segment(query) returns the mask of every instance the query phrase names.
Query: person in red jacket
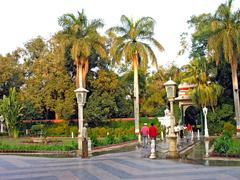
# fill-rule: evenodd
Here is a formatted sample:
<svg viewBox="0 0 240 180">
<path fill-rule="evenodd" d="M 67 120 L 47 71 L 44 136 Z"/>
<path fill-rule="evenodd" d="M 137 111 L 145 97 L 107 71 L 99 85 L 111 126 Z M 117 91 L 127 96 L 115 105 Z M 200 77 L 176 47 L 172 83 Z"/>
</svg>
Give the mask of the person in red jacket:
<svg viewBox="0 0 240 180">
<path fill-rule="evenodd" d="M 155 140 L 155 147 L 156 149 L 156 144 L 157 130 L 156 126 L 154 126 L 154 123 L 151 123 L 151 126 L 149 128 L 149 138 L 150 136 L 151 140 Z"/>
<path fill-rule="evenodd" d="M 155 139 L 156 141 L 157 133 L 157 129 L 154 125 L 154 123 L 151 123 L 151 126 L 149 128 L 149 136 L 151 139 Z"/>
</svg>

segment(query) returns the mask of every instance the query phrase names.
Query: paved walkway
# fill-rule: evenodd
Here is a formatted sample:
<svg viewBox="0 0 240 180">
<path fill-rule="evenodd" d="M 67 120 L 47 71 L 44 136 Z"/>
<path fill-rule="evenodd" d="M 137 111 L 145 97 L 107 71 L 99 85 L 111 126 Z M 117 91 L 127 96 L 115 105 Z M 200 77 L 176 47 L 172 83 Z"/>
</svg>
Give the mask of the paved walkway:
<svg viewBox="0 0 240 180">
<path fill-rule="evenodd" d="M 0 155 L 0 180 L 14 179 L 17 180 L 72 180 L 78 179 L 89 180 L 98 180 L 135 179 L 145 179 L 184 180 L 226 180 L 240 180 L 240 167 L 213 167 L 183 163 L 175 161 L 160 159 L 152 160 L 142 156 L 143 149 L 136 149 L 135 151 L 120 153 L 107 154 L 93 157 L 89 159 L 73 158 L 50 158 L 4 155 Z"/>
</svg>

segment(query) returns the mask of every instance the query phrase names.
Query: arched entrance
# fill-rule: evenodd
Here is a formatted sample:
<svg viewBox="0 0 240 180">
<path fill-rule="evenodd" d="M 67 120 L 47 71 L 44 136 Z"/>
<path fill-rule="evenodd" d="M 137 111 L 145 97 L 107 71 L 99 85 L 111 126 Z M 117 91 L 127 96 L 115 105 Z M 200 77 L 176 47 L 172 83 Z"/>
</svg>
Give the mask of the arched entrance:
<svg viewBox="0 0 240 180">
<path fill-rule="evenodd" d="M 199 128 L 200 132 L 202 128 L 202 121 L 201 114 L 201 110 L 195 106 L 189 106 L 185 111 L 184 118 L 184 122 L 187 126 L 188 123 L 192 125 L 194 131 L 197 131 Z"/>
<path fill-rule="evenodd" d="M 203 130 L 203 120 L 202 113 L 201 109 L 196 106 L 197 105 L 193 103 L 190 97 L 187 93 L 187 91 L 195 87 L 195 85 L 194 84 L 182 83 L 184 84 L 179 84 L 178 89 L 178 97 L 175 98 L 175 101 L 179 103 L 179 107 L 181 112 L 180 124 L 185 124 L 186 126 L 188 122 L 189 123 L 193 126 L 193 130 L 196 131 L 197 131 L 198 128 L 202 133 L 204 132 L 200 130 Z"/>
</svg>

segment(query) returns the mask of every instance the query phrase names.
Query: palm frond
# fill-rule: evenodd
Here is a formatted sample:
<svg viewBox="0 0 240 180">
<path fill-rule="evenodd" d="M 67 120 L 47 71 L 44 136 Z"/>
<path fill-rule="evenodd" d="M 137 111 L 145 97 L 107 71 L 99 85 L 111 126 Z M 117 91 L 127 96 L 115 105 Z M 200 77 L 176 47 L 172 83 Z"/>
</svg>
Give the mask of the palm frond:
<svg viewBox="0 0 240 180">
<path fill-rule="evenodd" d="M 153 43 L 154 46 L 158 48 L 160 52 L 164 51 L 164 47 L 155 39 L 153 38 L 149 38 L 149 41 Z"/>
<path fill-rule="evenodd" d="M 120 26 L 115 26 L 117 27 L 112 27 L 107 30 L 107 32 L 108 34 L 112 32 L 114 32 L 118 34 L 121 34 L 122 35 L 127 33 L 126 29 Z"/>
<path fill-rule="evenodd" d="M 122 15 L 120 19 L 122 24 L 125 29 L 129 31 L 131 28 L 132 26 L 133 28 L 133 23 L 127 16 L 123 15 Z"/>
<path fill-rule="evenodd" d="M 157 68 L 158 68 L 157 59 L 153 51 L 149 45 L 145 43 L 144 42 L 144 46 L 147 50 L 148 55 L 151 61 L 152 65 L 156 67 Z"/>
</svg>

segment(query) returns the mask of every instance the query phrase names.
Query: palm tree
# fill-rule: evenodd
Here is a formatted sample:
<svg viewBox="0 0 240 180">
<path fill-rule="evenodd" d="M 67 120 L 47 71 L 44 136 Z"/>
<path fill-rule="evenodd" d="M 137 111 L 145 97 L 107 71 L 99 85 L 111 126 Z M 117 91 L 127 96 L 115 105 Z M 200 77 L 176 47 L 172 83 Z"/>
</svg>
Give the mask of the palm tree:
<svg viewBox="0 0 240 180">
<path fill-rule="evenodd" d="M 214 111 L 213 107 L 217 105 L 218 99 L 221 96 L 223 88 L 218 84 L 213 82 L 210 82 L 208 78 L 210 76 L 207 72 L 207 62 L 205 58 L 200 58 L 202 59 L 195 58 L 187 65 L 184 66 L 183 78 L 183 82 L 187 82 L 191 84 L 195 84 L 196 85 L 189 93 L 193 102 L 200 106 L 200 107 L 211 106 Z"/>
<path fill-rule="evenodd" d="M 113 40 L 112 45 L 110 50 L 110 54 L 113 58 L 113 63 L 120 63 L 123 57 L 127 63 L 131 62 L 134 72 L 134 106 L 135 128 L 135 133 L 139 134 L 139 97 L 138 74 L 138 68 L 140 64 L 146 71 L 148 63 L 148 59 L 151 59 L 153 65 L 157 66 L 157 59 L 149 43 L 153 44 L 156 47 L 161 51 L 165 50 L 160 43 L 155 39 L 153 38 L 154 32 L 154 27 L 155 21 L 150 17 L 143 17 L 135 22 L 122 14 L 121 19 L 122 26 L 111 27 L 108 31 L 109 35 L 111 36 Z"/>
<path fill-rule="evenodd" d="M 76 68 L 76 87 L 86 87 L 86 76 L 89 68 L 89 64 L 88 59 L 93 49 L 104 59 L 107 55 L 105 48 L 105 38 L 98 33 L 96 29 L 103 27 L 103 22 L 99 19 L 95 19 L 89 22 L 82 9 L 82 12 L 78 12 L 78 16 L 74 16 L 74 14 L 65 14 L 59 18 L 58 22 L 61 27 L 62 25 L 63 30 L 60 35 L 61 36 L 64 47 L 69 47 L 70 45 L 71 51 L 71 55 L 74 61 Z"/>
<path fill-rule="evenodd" d="M 233 92 L 234 98 L 235 113 L 237 124 L 238 135 L 240 135 L 240 109 L 239 96 L 238 81 L 237 72 L 238 60 L 240 57 L 240 10 L 236 11 L 237 12 L 232 12 L 232 0 L 230 0 L 225 4 L 221 4 L 218 8 L 211 22 L 211 33 L 208 39 L 208 47 L 209 51 L 212 55 L 216 62 L 218 63 L 223 55 L 227 62 L 230 63 L 232 75 Z"/>
</svg>

